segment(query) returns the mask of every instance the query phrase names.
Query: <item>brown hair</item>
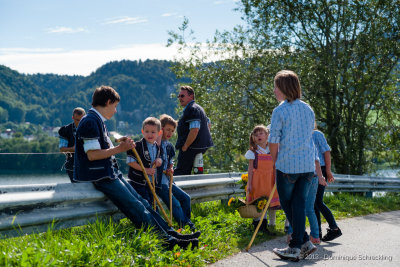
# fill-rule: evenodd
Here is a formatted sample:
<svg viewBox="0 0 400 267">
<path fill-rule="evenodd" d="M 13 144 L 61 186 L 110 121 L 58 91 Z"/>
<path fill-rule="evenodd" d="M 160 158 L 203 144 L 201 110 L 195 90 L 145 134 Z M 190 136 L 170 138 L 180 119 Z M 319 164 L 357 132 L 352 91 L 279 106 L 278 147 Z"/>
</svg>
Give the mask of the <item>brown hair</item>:
<svg viewBox="0 0 400 267">
<path fill-rule="evenodd" d="M 73 115 L 75 115 L 75 114 L 79 116 L 84 115 L 86 114 L 84 109 L 80 107 L 78 107 L 73 110 Z"/>
<path fill-rule="evenodd" d="M 193 95 L 193 100 L 195 96 L 195 94 L 194 90 L 191 86 L 185 85 L 183 86 L 182 87 L 181 85 L 180 90 L 185 90 L 187 91 L 189 96 Z"/>
<path fill-rule="evenodd" d="M 156 126 L 158 131 L 162 130 L 161 129 L 161 124 L 159 120 L 157 118 L 153 117 L 149 117 L 145 119 L 142 124 L 142 128 L 143 130 L 146 125 Z"/>
<path fill-rule="evenodd" d="M 170 116 L 166 114 L 164 114 L 160 115 L 160 117 L 161 127 L 165 127 L 167 124 L 171 125 L 175 128 L 177 127 L 177 123 L 176 120 L 175 120 Z"/>
<path fill-rule="evenodd" d="M 255 126 L 250 135 L 249 142 L 249 149 L 254 152 L 257 150 L 257 145 L 254 141 L 254 136 L 257 132 L 262 131 L 264 131 L 268 136 L 270 131 L 269 130 L 266 126 L 262 125 L 259 125 Z"/>
<path fill-rule="evenodd" d="M 292 71 L 288 70 L 280 70 L 276 75 L 274 79 L 274 86 L 280 90 L 285 96 L 289 103 L 290 102 L 301 98 L 301 89 L 300 82 L 296 73 Z"/>
<path fill-rule="evenodd" d="M 109 99 L 111 103 L 120 102 L 120 97 L 118 93 L 112 87 L 108 86 L 99 86 L 94 92 L 92 98 L 92 106 L 94 107 L 99 106 L 104 107 L 106 106 Z"/>
</svg>

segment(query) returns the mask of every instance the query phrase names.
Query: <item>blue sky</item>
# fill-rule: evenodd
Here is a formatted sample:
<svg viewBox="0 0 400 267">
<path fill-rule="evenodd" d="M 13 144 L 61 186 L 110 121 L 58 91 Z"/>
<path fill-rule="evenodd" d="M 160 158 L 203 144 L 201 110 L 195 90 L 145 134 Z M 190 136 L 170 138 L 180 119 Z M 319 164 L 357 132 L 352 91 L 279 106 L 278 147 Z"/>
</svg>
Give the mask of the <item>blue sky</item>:
<svg viewBox="0 0 400 267">
<path fill-rule="evenodd" d="M 126 59 L 133 60 L 144 59 L 173 59 L 174 49 L 165 47 L 168 37 L 168 30 L 177 31 L 183 20 L 184 15 L 188 19 L 198 41 L 204 41 L 212 38 L 216 30 L 231 30 L 235 25 L 243 24 L 240 13 L 233 10 L 238 5 L 237 0 L 200 0 L 196 1 L 168 0 L 67 0 L 0 0 L 0 64 L 7 66 L 22 73 L 47 73 L 88 75 L 102 65 L 110 61 Z"/>
</svg>

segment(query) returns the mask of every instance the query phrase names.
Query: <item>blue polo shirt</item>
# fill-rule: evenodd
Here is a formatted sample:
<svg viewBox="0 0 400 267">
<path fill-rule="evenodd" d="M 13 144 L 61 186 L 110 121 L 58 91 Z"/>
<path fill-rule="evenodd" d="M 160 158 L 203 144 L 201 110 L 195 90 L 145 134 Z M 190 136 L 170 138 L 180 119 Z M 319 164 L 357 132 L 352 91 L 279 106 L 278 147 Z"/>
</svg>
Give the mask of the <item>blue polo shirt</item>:
<svg viewBox="0 0 400 267">
<path fill-rule="evenodd" d="M 314 130 L 312 135 L 314 143 L 317 149 L 319 158 L 320 160 L 320 164 L 321 166 L 325 166 L 325 160 L 324 153 L 328 151 L 331 151 L 331 149 L 326 140 L 324 135 L 321 131 L 315 130 Z"/>
<path fill-rule="evenodd" d="M 287 100 L 280 103 L 281 104 L 272 111 L 270 134 L 268 138 L 268 143 L 279 144 L 279 150 L 277 160 L 275 164 L 276 168 L 277 169 L 284 173 L 290 174 L 314 172 L 315 168 L 315 153 L 312 135 L 314 126 L 315 116 L 311 106 L 298 99 L 289 103 Z"/>
</svg>

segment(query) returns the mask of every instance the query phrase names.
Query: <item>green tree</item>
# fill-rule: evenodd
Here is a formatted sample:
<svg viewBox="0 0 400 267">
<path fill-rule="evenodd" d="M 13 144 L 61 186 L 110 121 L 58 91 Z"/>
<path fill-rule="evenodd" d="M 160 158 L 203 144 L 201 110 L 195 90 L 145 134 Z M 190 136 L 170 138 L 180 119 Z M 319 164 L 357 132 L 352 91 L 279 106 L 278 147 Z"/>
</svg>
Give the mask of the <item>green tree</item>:
<svg viewBox="0 0 400 267">
<path fill-rule="evenodd" d="M 1 107 L 0 108 L 0 123 L 7 122 L 8 120 L 8 111 L 5 109 Z"/>
<path fill-rule="evenodd" d="M 242 12 L 248 27 L 237 27 L 229 32 L 217 33 L 212 41 L 207 44 L 208 51 L 204 52 L 204 45 L 198 44 L 194 45 L 188 30 L 188 20 L 184 21 L 179 33 L 170 32 L 169 44 L 174 43 L 180 44 L 182 50 L 189 50 L 191 56 L 188 60 L 180 59 L 182 65 L 174 70 L 180 76 L 189 76 L 195 88 L 200 91 L 200 99 L 207 110 L 218 110 L 221 115 L 214 122 L 230 126 L 213 128 L 216 137 L 224 137 L 230 131 L 250 131 L 251 127 L 242 128 L 242 125 L 250 126 L 260 121 L 264 123 L 268 122 L 271 111 L 276 104 L 272 99 L 272 80 L 276 72 L 282 69 L 291 69 L 298 73 L 301 80 L 304 100 L 311 104 L 331 147 L 336 173 L 361 174 L 368 171 L 369 155 L 377 153 L 383 149 L 398 149 L 398 138 L 392 138 L 394 133 L 399 132 L 400 103 L 398 90 L 400 45 L 399 26 L 400 8 L 399 1 L 326 1 L 304 1 L 242 0 L 238 10 Z M 231 141 L 236 150 L 243 144 L 242 140 L 230 134 L 235 139 Z M 216 98 L 222 99 L 226 104 L 216 106 Z M 248 123 L 236 124 L 241 116 Z M 206 63 L 215 58 L 222 59 L 215 63 Z M 231 150 L 224 149 L 220 153 L 229 154 Z M 232 119 L 229 112 L 234 109 Z"/>
</svg>

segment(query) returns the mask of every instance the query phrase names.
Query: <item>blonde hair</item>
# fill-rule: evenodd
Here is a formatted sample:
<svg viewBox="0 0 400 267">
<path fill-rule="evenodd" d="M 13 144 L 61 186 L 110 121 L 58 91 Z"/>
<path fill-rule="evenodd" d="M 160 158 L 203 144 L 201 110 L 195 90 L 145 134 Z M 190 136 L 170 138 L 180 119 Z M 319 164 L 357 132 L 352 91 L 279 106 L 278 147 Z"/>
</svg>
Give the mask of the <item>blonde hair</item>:
<svg viewBox="0 0 400 267">
<path fill-rule="evenodd" d="M 254 127 L 250 135 L 249 142 L 249 149 L 254 152 L 257 150 L 257 145 L 254 141 L 254 136 L 257 132 L 262 131 L 264 131 L 268 136 L 270 132 L 268 128 L 264 125 L 258 125 Z"/>
<path fill-rule="evenodd" d="M 161 129 L 161 125 L 160 120 L 156 119 L 158 118 L 153 117 L 149 117 L 145 119 L 142 124 L 142 128 L 143 130 L 146 125 L 156 126 L 158 131 L 162 130 Z"/>
<path fill-rule="evenodd" d="M 288 70 L 280 70 L 276 75 L 274 79 L 274 86 L 280 90 L 285 96 L 289 103 L 290 102 L 301 98 L 301 89 L 300 82 L 296 73 L 292 71 Z"/>
</svg>

